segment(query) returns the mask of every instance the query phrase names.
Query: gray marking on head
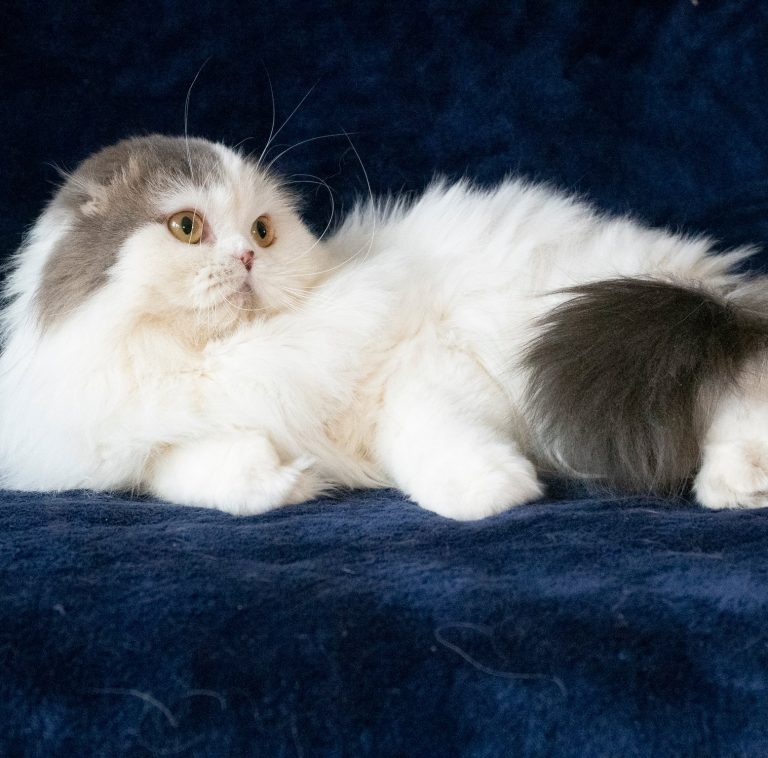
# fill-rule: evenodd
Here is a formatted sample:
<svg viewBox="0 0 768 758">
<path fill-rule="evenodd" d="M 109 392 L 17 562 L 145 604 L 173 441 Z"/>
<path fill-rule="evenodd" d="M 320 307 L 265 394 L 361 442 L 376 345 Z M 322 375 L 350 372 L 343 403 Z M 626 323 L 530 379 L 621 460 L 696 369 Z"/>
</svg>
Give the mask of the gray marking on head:
<svg viewBox="0 0 768 758">
<path fill-rule="evenodd" d="M 735 385 L 747 360 L 768 350 L 768 288 L 765 281 L 720 296 L 691 287 L 650 280 L 614 279 L 567 289 L 574 297 L 553 310 L 540 320 L 541 333 L 530 344 L 525 361 L 531 375 L 526 399 L 543 461 L 566 475 L 578 473 L 599 483 L 624 490 L 663 493 L 678 492 L 699 466 L 700 445 L 714 407 L 723 391 Z"/>
<path fill-rule="evenodd" d="M 45 265 L 36 298 L 41 326 L 45 328 L 76 309 L 106 282 L 108 273 L 116 261 L 120 247 L 134 231 L 144 224 L 156 220 L 157 213 L 153 202 L 158 193 L 182 183 L 201 186 L 212 178 L 221 178 L 223 173 L 221 159 L 213 144 L 204 140 L 153 135 L 127 139 L 98 152 L 84 161 L 59 190 L 51 204 L 69 211 L 72 225 L 52 251 Z"/>
</svg>

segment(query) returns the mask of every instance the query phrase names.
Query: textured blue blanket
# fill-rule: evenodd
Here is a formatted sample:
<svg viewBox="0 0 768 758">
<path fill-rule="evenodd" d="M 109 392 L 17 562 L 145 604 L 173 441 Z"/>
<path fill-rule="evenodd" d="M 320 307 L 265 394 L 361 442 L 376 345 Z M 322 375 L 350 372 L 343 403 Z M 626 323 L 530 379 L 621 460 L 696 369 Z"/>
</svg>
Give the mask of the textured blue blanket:
<svg viewBox="0 0 768 758">
<path fill-rule="evenodd" d="M 2 754 L 79 755 L 417 755 L 422 756 L 613 755 L 763 755 L 768 745 L 765 609 L 768 602 L 768 520 L 763 512 L 709 513 L 661 502 L 562 499 L 557 503 L 527 506 L 478 524 L 455 524 L 422 511 L 393 494 L 366 494 L 287 509 L 260 518 L 236 519 L 221 513 L 112 498 L 9 496 L 0 509 L 3 579 L 0 704 Z"/>
<path fill-rule="evenodd" d="M 414 507 L 394 492 L 354 493 L 240 521 L 221 513 L 93 494 L 0 494 L 0 755 L 366 756 L 748 756 L 768 754 L 768 517 L 765 511 L 707 513 L 685 502 L 597 497 L 552 482 L 549 499 L 473 525 L 452 523 Z M 0 253 L 9 255 L 51 191 L 52 162 L 69 169 L 94 149 L 133 132 L 182 132 L 187 89 L 205 60 L 189 102 L 189 132 L 261 149 L 270 130 L 272 80 L 280 123 L 313 88 L 281 133 L 281 171 L 327 179 L 341 207 L 368 190 L 361 163 L 345 137 L 322 136 L 348 132 L 375 191 L 417 192 L 436 172 L 494 182 L 510 170 L 584 193 L 608 211 L 629 211 L 650 222 L 714 235 L 726 245 L 768 242 L 768 11 L 759 0 L 648 2 L 391 3 L 225 2 L 207 5 L 139 0 L 105 11 L 96 3 L 23 3 L 4 15 L 0 70 L 4 147 L 0 160 Z M 320 229 L 328 219 L 328 195 L 307 184 L 307 218 Z"/>
</svg>

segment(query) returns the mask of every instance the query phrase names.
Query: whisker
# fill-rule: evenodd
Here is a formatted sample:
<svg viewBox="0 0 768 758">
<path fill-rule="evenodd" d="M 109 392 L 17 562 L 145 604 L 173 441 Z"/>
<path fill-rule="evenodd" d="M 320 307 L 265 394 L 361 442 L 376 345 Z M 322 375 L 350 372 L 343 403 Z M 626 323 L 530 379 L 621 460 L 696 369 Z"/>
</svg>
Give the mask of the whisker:
<svg viewBox="0 0 768 758">
<path fill-rule="evenodd" d="M 281 291 L 288 296 L 289 301 L 284 305 L 293 312 L 298 312 L 299 308 L 297 306 L 303 303 L 306 298 L 300 298 L 290 292 L 290 288 L 281 288 Z M 231 302 L 226 296 L 222 296 L 225 302 L 237 311 L 253 313 L 266 312 L 274 309 L 265 307 L 255 308 L 240 306 Z M 296 302 L 294 303 L 290 302 L 290 297 Z"/>
<path fill-rule="evenodd" d="M 244 138 L 231 147 L 232 150 L 235 150 L 247 142 L 256 139 L 256 137 L 254 136 L 250 136 Z"/>
<path fill-rule="evenodd" d="M 191 158 L 191 154 L 189 144 L 188 124 L 189 120 L 189 108 L 192 90 L 197 80 L 204 68 L 212 57 L 210 55 L 202 64 L 195 75 L 188 89 L 186 96 L 184 110 L 184 136 L 188 163 L 191 175 L 194 175 Z"/>
<path fill-rule="evenodd" d="M 257 166 L 259 165 L 261 158 L 271 142 L 275 135 L 276 109 L 274 91 L 270 76 L 266 65 L 262 60 L 261 62 L 266 74 L 270 93 L 271 105 L 271 122 L 269 136 L 262 155 L 257 162 Z"/>
<path fill-rule="evenodd" d="M 376 222 L 377 216 L 373 194 L 369 176 L 358 151 L 351 139 L 350 133 L 343 131 L 342 133 L 347 139 L 359 163 L 365 179 L 371 211 L 371 230 L 370 237 L 367 243 L 367 249 L 363 256 L 363 260 L 367 260 L 372 250 L 376 232 Z M 352 254 L 346 257 L 336 265 L 313 273 L 318 276 L 331 273 L 343 267 L 358 258 L 365 248 L 365 244 Z"/>
<path fill-rule="evenodd" d="M 276 161 L 292 150 L 305 144 L 324 139 L 337 137 L 348 136 L 346 132 L 340 132 L 336 133 L 332 133 L 309 138 L 289 146 L 273 157 L 264 169 L 265 171 L 269 171 Z M 263 152 L 257 163 L 258 166 L 263 156 Z"/>
<path fill-rule="evenodd" d="M 313 184 L 318 186 L 323 185 L 328 192 L 331 204 L 330 215 L 328 222 L 322 232 L 308 249 L 293 257 L 290 261 L 292 263 L 302 259 L 318 246 L 331 228 L 335 214 L 335 202 L 333 192 L 330 186 L 323 180 L 316 176 L 309 174 L 296 174 L 293 176 L 305 176 L 318 181 L 302 180 L 291 182 L 293 184 Z"/>
<path fill-rule="evenodd" d="M 307 99 L 319 82 L 318 79 L 310 88 L 276 131 L 271 130 L 269 139 L 256 162 L 257 167 L 261 167 L 261 161 L 264 157 L 272 142 L 282 130 L 289 122 L 293 116 Z M 273 102 L 273 115 L 275 111 L 274 104 L 274 93 L 272 87 L 271 80 L 268 75 L 269 86 Z M 274 127 L 274 117 L 273 119 L 273 129 Z"/>
<path fill-rule="evenodd" d="M 283 285 L 282 289 L 303 302 L 310 298 L 321 303 L 328 305 L 332 305 L 335 301 L 320 291 L 316 288 L 290 287 L 286 285 Z"/>
<path fill-rule="evenodd" d="M 369 203 L 371 210 L 370 214 L 371 220 L 371 232 L 367 249 L 363 257 L 364 261 L 368 259 L 372 250 L 376 232 L 376 224 L 377 214 L 371 185 L 369 177 L 359 153 L 352 141 L 350 137 L 350 133 L 344 132 L 344 133 L 359 163 L 365 179 L 368 192 Z M 344 259 L 337 265 L 327 269 L 317 272 L 317 276 L 325 274 L 331 273 L 343 267 L 355 259 L 362 253 L 364 246 L 362 246 L 352 254 Z"/>
<path fill-rule="evenodd" d="M 184 109 L 184 137 L 187 156 L 187 161 L 191 178 L 195 175 L 192 163 L 188 129 L 189 119 L 189 109 L 192 91 L 195 84 L 207 63 L 212 59 L 210 55 L 202 64 L 195 75 L 187 91 Z M 193 210 L 196 215 L 199 210 L 196 206 Z M 203 185 L 206 186 L 208 179 L 207 177 Z M 188 244 L 192 244 L 188 240 Z"/>
<path fill-rule="evenodd" d="M 212 179 L 215 172 L 215 166 L 212 164 L 204 180 L 201 185 L 201 189 L 207 189 L 213 183 Z"/>
<path fill-rule="evenodd" d="M 376 215 L 374 207 L 374 202 L 372 189 L 367 171 L 364 165 L 357 149 L 351 139 L 349 134 L 345 133 L 345 135 L 359 163 L 365 179 L 368 192 L 369 200 L 372 211 L 371 215 L 372 223 L 371 235 L 368 247 L 364 259 L 367 259 L 372 249 L 376 228 Z"/>
<path fill-rule="evenodd" d="M 242 306 L 232 302 L 227 295 L 222 295 L 223 301 L 235 312 L 247 312 L 251 313 L 264 312 L 270 310 L 266 307 L 253 307 Z"/>
</svg>

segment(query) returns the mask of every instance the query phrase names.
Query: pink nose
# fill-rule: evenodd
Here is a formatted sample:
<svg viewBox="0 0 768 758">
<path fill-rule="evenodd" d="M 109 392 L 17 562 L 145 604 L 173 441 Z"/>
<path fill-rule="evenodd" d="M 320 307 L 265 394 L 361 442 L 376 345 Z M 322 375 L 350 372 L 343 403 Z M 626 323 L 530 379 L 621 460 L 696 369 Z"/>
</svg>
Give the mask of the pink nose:
<svg viewBox="0 0 768 758">
<path fill-rule="evenodd" d="M 254 252 L 251 250 L 244 250 L 239 256 L 240 260 L 248 271 L 250 271 L 253 263 L 254 257 Z"/>
</svg>

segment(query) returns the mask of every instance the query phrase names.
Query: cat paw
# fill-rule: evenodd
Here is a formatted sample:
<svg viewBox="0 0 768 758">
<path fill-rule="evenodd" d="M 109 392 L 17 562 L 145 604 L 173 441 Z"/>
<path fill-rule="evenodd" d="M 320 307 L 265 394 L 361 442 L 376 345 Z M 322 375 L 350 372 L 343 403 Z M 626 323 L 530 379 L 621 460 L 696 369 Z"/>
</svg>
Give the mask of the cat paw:
<svg viewBox="0 0 768 758">
<path fill-rule="evenodd" d="M 477 520 L 503 512 L 515 506 L 540 499 L 544 492 L 532 463 L 504 444 L 475 451 L 471 455 L 460 460 L 424 471 L 416 491 L 409 493 L 420 506 L 447 518 L 464 521 Z"/>
<path fill-rule="evenodd" d="M 290 477 L 292 484 L 285 494 L 285 504 L 295 504 L 305 502 L 318 496 L 328 489 L 327 483 L 320 477 L 315 468 L 316 460 L 310 456 L 301 456 L 288 466 L 282 468 L 290 470 Z"/>
<path fill-rule="evenodd" d="M 284 465 L 266 466 L 264 460 L 257 457 L 243 466 L 242 476 L 236 486 L 230 491 L 220 507 L 235 515 L 256 515 L 286 505 L 301 503 L 311 499 L 319 494 L 324 487 L 313 469 L 315 460 L 307 456 L 302 456 L 291 463 Z"/>
<path fill-rule="evenodd" d="M 696 498 L 700 504 L 708 508 L 755 508 L 768 506 L 768 444 L 758 440 L 711 444 L 705 450 L 703 465 L 695 479 L 693 487 Z"/>
<path fill-rule="evenodd" d="M 282 463 L 268 439 L 259 433 L 240 432 L 235 434 L 202 439 L 165 449 L 154 461 L 148 475 L 147 486 L 150 492 L 166 500 L 182 504 L 214 508 L 236 515 L 255 515 L 282 506 L 306 501 L 321 493 L 325 484 L 315 471 L 313 459 L 303 456 L 287 464 Z"/>
</svg>

